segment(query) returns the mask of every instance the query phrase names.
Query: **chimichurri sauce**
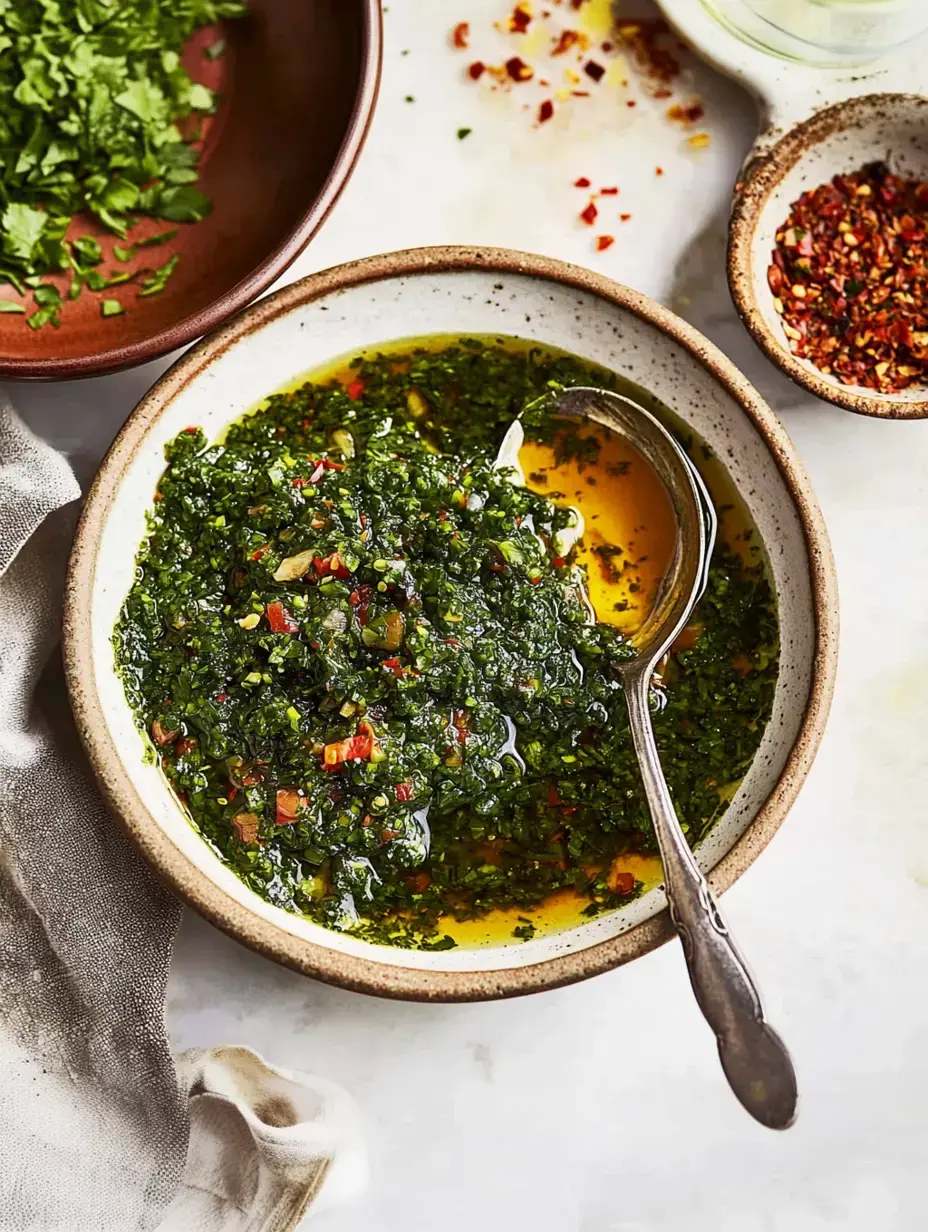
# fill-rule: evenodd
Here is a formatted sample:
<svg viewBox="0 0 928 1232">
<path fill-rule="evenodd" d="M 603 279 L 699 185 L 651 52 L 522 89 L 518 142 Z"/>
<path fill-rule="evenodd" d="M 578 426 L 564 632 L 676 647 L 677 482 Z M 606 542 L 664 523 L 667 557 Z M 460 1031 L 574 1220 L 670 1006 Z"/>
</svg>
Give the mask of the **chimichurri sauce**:
<svg viewBox="0 0 928 1232">
<path fill-rule="evenodd" d="M 625 904 L 643 888 L 622 860 L 655 850 L 614 665 L 629 653 L 624 621 L 602 615 L 603 579 L 628 583 L 615 611 L 627 612 L 644 559 L 590 523 L 572 547 L 570 493 L 558 504 L 538 460 L 554 452 L 593 487 L 608 473 L 621 485 L 622 465 L 598 466 L 606 441 L 568 439 L 541 415 L 527 415 L 528 444 L 535 466 L 522 488 L 493 463 L 510 422 L 554 383 L 616 386 L 616 377 L 566 356 L 477 338 L 357 358 L 339 372 L 271 397 L 215 445 L 192 427 L 171 442 L 149 529 L 113 641 L 128 696 L 172 784 L 204 837 L 251 888 L 274 904 L 369 940 L 407 947 L 449 948 L 448 920 L 475 920 L 496 909 L 530 910 L 562 891 L 576 893 L 587 916 Z M 707 594 L 653 687 L 655 729 L 670 787 L 691 841 L 697 842 L 720 817 L 753 758 L 771 711 L 777 672 L 777 624 L 759 545 L 717 548 Z M 601 566 L 597 623 L 589 617 L 593 559 Z M 513 933 L 527 939 L 535 929 L 527 918 Z"/>
</svg>

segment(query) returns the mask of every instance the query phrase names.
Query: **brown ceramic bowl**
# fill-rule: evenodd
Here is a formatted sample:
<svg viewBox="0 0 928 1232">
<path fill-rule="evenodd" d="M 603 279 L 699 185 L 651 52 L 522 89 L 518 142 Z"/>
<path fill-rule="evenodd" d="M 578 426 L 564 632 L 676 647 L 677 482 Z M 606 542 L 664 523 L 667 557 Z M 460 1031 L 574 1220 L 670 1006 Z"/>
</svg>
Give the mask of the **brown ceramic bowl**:
<svg viewBox="0 0 928 1232">
<path fill-rule="evenodd" d="M 21 316 L 0 315 L 0 376 L 25 380 L 91 376 L 139 364 L 182 346 L 217 326 L 264 291 L 300 253 L 325 219 L 350 176 L 366 136 L 379 87 L 382 45 L 380 0 L 249 0 L 249 16 L 225 26 L 226 53 L 213 62 L 204 54 L 217 32 L 201 31 L 185 52 L 185 62 L 194 77 L 221 91 L 222 104 L 205 133 L 200 186 L 213 199 L 214 212 L 199 224 L 182 226 L 175 242 L 149 250 L 153 263 L 162 264 L 176 251 L 181 261 L 163 293 L 140 299 L 120 286 L 108 293 L 130 309 L 123 315 L 102 319 L 99 294 L 86 293 L 63 308 L 61 329 L 29 330 Z M 108 254 L 114 237 L 81 218 L 73 224 L 74 234 L 98 234 Z M 146 222 L 137 231 L 144 236 L 168 227 Z"/>
<path fill-rule="evenodd" d="M 672 934 L 663 892 L 655 887 L 629 906 L 567 930 L 499 946 L 425 953 L 377 946 L 329 930 L 263 902 L 222 863 L 190 824 L 157 767 L 149 765 L 114 663 L 110 634 L 133 578 L 135 552 L 145 533 L 145 515 L 164 465 L 164 444 L 190 424 L 200 424 L 211 438 L 273 390 L 335 359 L 394 340 L 433 334 L 508 334 L 563 348 L 632 378 L 663 400 L 711 446 L 743 498 L 768 548 L 780 623 L 782 650 L 774 713 L 757 754 L 728 811 L 699 848 L 698 857 L 716 891 L 724 890 L 749 867 L 782 822 L 809 770 L 824 726 L 833 688 L 837 649 L 836 585 L 825 526 L 796 453 L 778 420 L 726 357 L 687 324 L 648 298 L 588 271 L 543 258 L 504 250 L 441 248 L 391 254 L 313 275 L 258 303 L 184 355 L 137 406 L 105 459 L 86 504 L 75 542 L 67 587 L 64 648 L 71 699 L 85 746 L 110 805 L 166 883 L 210 920 L 256 950 L 320 979 L 380 995 L 448 1001 L 512 996 L 566 984 L 620 965 L 658 946 Z"/>
<path fill-rule="evenodd" d="M 814 395 L 856 413 L 893 420 L 928 417 L 928 387 L 923 382 L 896 393 L 885 394 L 863 387 L 846 385 L 791 352 L 766 279 L 777 230 L 789 214 L 791 204 L 805 191 L 829 181 L 834 175 L 853 171 L 870 162 L 886 160 L 895 173 L 923 180 L 928 177 L 928 99 L 911 94 L 868 94 L 824 108 L 789 132 L 749 164 L 733 208 L 728 256 L 728 276 L 734 304 L 754 339 L 771 360 L 794 381 Z"/>
</svg>

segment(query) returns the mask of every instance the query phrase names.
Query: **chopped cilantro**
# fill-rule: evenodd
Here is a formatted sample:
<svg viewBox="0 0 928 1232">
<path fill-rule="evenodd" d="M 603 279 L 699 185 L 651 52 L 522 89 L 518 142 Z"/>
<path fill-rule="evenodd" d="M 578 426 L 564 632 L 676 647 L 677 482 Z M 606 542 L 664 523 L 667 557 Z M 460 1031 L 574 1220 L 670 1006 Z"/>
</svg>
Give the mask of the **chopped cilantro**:
<svg viewBox="0 0 928 1232">
<path fill-rule="evenodd" d="M 119 301 L 114 299 L 105 299 L 101 301 L 101 315 L 104 317 L 110 317 L 120 315 L 124 313 L 125 309 Z"/>
<path fill-rule="evenodd" d="M 167 262 L 142 281 L 141 288 L 138 293 L 140 297 L 156 294 L 163 291 L 168 280 L 178 265 L 179 256 L 175 253 Z"/>
</svg>

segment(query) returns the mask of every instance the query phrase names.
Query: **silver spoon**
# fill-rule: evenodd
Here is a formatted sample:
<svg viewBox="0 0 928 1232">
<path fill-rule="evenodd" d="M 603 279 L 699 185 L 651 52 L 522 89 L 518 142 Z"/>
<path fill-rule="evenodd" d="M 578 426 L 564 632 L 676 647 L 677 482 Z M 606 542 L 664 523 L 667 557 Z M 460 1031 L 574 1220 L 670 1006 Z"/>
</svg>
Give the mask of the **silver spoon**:
<svg viewBox="0 0 928 1232">
<path fill-rule="evenodd" d="M 722 1066 L 733 1092 L 751 1116 L 769 1128 L 786 1129 L 796 1117 L 797 1083 L 789 1054 L 776 1032 L 766 1023 L 759 994 L 733 942 L 713 896 L 684 836 L 662 771 L 652 726 L 649 701 L 650 683 L 658 665 L 686 625 L 705 588 L 718 526 L 714 508 L 700 475 L 676 440 L 654 415 L 625 396 L 594 388 L 573 388 L 545 398 L 545 405 L 553 416 L 596 423 L 626 439 L 654 469 L 671 499 L 677 525 L 675 552 L 648 620 L 631 640 L 637 656 L 619 665 L 630 719 L 630 728 L 660 853 L 671 919 L 681 940 L 694 992 L 702 1013 L 716 1035 Z M 511 466 L 523 436 L 522 425 L 516 420 L 501 447 L 497 465 Z"/>
</svg>

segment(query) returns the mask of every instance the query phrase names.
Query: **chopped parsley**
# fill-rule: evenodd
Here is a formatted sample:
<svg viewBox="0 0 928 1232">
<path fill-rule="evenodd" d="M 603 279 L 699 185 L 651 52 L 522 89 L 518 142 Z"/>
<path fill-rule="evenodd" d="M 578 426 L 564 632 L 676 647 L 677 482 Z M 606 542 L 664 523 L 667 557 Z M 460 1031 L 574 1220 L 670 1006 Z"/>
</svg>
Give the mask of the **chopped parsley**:
<svg viewBox="0 0 928 1232">
<path fill-rule="evenodd" d="M 611 874 L 618 857 L 655 850 L 615 665 L 630 653 L 616 627 L 589 623 L 579 592 L 583 569 L 549 547 L 570 512 L 513 483 L 493 465 L 503 433 L 522 408 L 554 382 L 616 385 L 616 378 L 565 356 L 508 348 L 495 341 L 467 339 L 459 344 L 359 358 L 347 372 L 274 395 L 212 445 L 194 428 L 172 441 L 134 584 L 115 632 L 115 651 L 129 699 L 202 836 L 254 891 L 276 905 L 375 942 L 440 950 L 454 944 L 452 921 L 479 918 L 496 908 L 534 909 L 557 891 L 574 890 L 587 916 L 627 903 L 641 888 L 628 873 Z M 698 634 L 666 664 L 653 718 L 669 783 L 692 843 L 720 817 L 753 757 L 770 714 L 777 673 L 777 624 L 763 565 L 747 566 L 720 546 L 696 621 Z M 523 918 L 512 935 L 528 941 L 535 927 Z"/>
<path fill-rule="evenodd" d="M 76 299 L 84 285 L 101 290 L 89 276 L 104 257 L 99 242 L 91 236 L 65 238 L 73 216 L 83 213 L 122 239 L 141 217 L 196 223 L 210 212 L 211 202 L 198 188 L 196 138 L 202 118 L 215 110 L 216 98 L 209 88 L 192 80 L 180 61 L 184 45 L 196 30 L 225 18 L 239 18 L 246 10 L 242 0 L 4 0 L 0 5 L 0 279 L 24 295 L 35 279 L 70 273 L 69 299 Z M 27 318 L 32 328 L 59 323 L 57 309 L 33 287 L 38 310 Z M 162 289 L 170 271 L 159 280 L 145 295 Z"/>
</svg>

